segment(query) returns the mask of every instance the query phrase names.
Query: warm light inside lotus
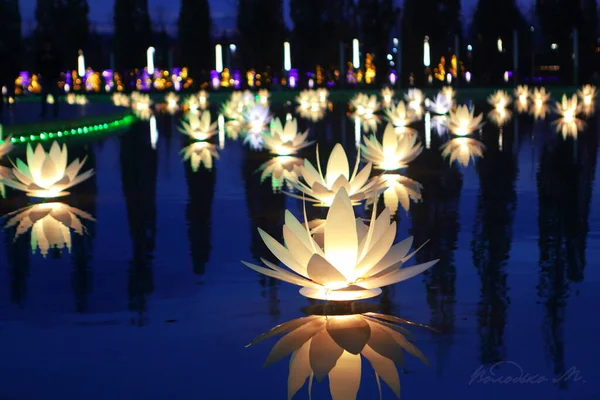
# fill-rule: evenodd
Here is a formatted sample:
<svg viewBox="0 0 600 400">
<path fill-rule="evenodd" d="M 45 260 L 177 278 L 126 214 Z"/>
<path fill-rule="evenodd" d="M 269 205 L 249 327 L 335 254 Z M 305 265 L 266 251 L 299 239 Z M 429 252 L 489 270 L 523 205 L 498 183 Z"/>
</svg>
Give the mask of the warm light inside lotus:
<svg viewBox="0 0 600 400">
<path fill-rule="evenodd" d="M 314 142 L 307 142 L 308 130 L 303 133 L 298 133 L 297 123 L 296 119 L 287 120 L 284 127 L 278 118 L 275 118 L 271 125 L 270 135 L 266 134 L 263 137 L 264 146 L 274 154 L 282 156 L 288 156 L 293 154 L 313 143 Z"/>
<path fill-rule="evenodd" d="M 534 88 L 532 96 L 533 100 L 533 106 L 531 112 L 535 118 L 545 118 L 546 114 L 548 111 L 548 107 L 546 103 L 550 97 L 550 93 L 547 93 L 544 88 Z"/>
<path fill-rule="evenodd" d="M 528 85 L 519 85 L 515 90 L 515 95 L 517 99 L 516 107 L 518 112 L 522 113 L 527 111 L 529 106 L 529 99 L 531 96 Z"/>
<path fill-rule="evenodd" d="M 27 164 L 17 158 L 17 162 L 13 166 L 12 173 L 15 177 L 5 176 L 0 177 L 0 182 L 12 188 L 26 192 L 28 196 L 40 198 L 53 198 L 60 197 L 70 194 L 66 190 L 86 180 L 94 174 L 94 170 L 89 170 L 82 174 L 78 175 L 87 158 L 85 158 L 80 162 L 78 157 L 67 167 L 67 148 L 65 143 L 61 148 L 58 142 L 54 142 L 47 154 L 40 143 L 34 151 L 28 143 L 26 154 Z"/>
<path fill-rule="evenodd" d="M 360 153 L 357 158 L 353 171 L 351 175 L 348 159 L 342 145 L 338 143 L 334 147 L 328 160 L 326 174 L 322 174 L 319 158 L 319 152 L 317 146 L 317 170 L 308 160 L 304 160 L 304 165 L 298 169 L 297 177 L 301 177 L 305 181 L 298 180 L 292 183 L 295 189 L 309 196 L 306 200 L 314 202 L 316 206 L 330 207 L 338 190 L 343 187 L 349 195 L 353 205 L 357 205 L 366 198 L 376 195 L 385 189 L 385 183 L 381 177 L 374 177 L 369 179 L 372 168 L 372 163 L 367 164 L 359 173 Z M 303 199 L 304 197 L 293 194 L 288 195 Z"/>
<path fill-rule="evenodd" d="M 386 383 L 396 396 L 400 398 L 400 378 L 396 365 L 405 367 L 403 352 L 407 352 L 428 366 L 428 359 L 410 342 L 411 334 L 399 324 L 419 325 L 396 317 L 370 312 L 362 314 L 340 315 L 313 315 L 284 323 L 255 339 L 248 347 L 275 336 L 284 335 L 274 346 L 265 363 L 266 368 L 291 354 L 288 382 L 288 399 L 292 399 L 308 380 L 309 399 L 314 387 L 313 380 L 322 381 L 327 377 L 329 381 L 329 390 L 332 400 L 345 400 L 356 399 L 361 383 L 362 372 L 365 367 L 361 359 L 367 359 L 374 371 L 376 380 L 381 394 L 380 380 Z"/>
<path fill-rule="evenodd" d="M 474 109 L 470 111 L 466 105 L 458 106 L 455 111 L 451 111 L 448 116 L 447 125 L 448 129 L 455 135 L 460 136 L 465 136 L 469 135 L 482 126 L 482 114 L 481 114 L 474 118 Z"/>
<path fill-rule="evenodd" d="M 396 222 L 390 222 L 390 214 L 387 208 L 377 218 L 375 206 L 368 228 L 355 214 L 350 198 L 345 188 L 341 187 L 336 194 L 327 215 L 321 234 L 312 234 L 308 226 L 300 223 L 290 212 L 286 211 L 283 231 L 285 247 L 259 228 L 261 237 L 273 255 L 288 267 L 290 272 L 262 258 L 267 268 L 244 262 L 244 264 L 258 272 L 302 287 L 300 293 L 306 297 L 325 300 L 340 301 L 363 299 L 376 296 L 381 293 L 380 287 L 397 283 L 419 274 L 434 265 L 438 260 L 410 267 L 402 267 L 403 263 L 411 257 L 407 255 L 412 243 L 412 237 L 393 246 L 396 234 Z"/>
<path fill-rule="evenodd" d="M 393 106 L 389 109 L 385 110 L 386 117 L 391 123 L 394 127 L 397 134 L 412 133 L 415 131 L 407 127 L 418 119 L 416 115 L 413 110 L 407 108 L 404 102 L 400 101 L 394 108 Z"/>
<path fill-rule="evenodd" d="M 454 89 L 450 86 L 446 86 L 442 88 L 442 91 L 441 91 L 447 102 L 448 103 L 452 104 L 454 100 L 455 94 L 455 93 Z"/>
<path fill-rule="evenodd" d="M 510 97 L 506 91 L 498 90 L 488 98 L 488 102 L 493 106 L 496 112 L 501 113 L 505 110 L 506 107 L 510 105 L 511 101 Z"/>
<path fill-rule="evenodd" d="M 394 92 L 393 90 L 387 87 L 386 87 L 381 90 L 381 94 L 383 106 L 385 108 L 389 108 L 393 106 L 393 102 Z"/>
<path fill-rule="evenodd" d="M 554 122 L 556 128 L 559 133 L 561 133 L 564 139 L 570 136 L 577 139 L 578 132 L 583 129 L 583 121 L 577 118 L 578 106 L 577 95 L 573 95 L 571 99 L 567 98 L 564 94 L 561 103 L 557 103 L 557 112 L 561 117 Z"/>
<path fill-rule="evenodd" d="M 179 107 L 179 96 L 172 92 L 168 93 L 165 98 L 166 104 L 167 109 L 171 112 L 176 111 Z"/>
<path fill-rule="evenodd" d="M 381 144 L 373 134 L 370 138 L 364 137 L 364 143 L 361 147 L 364 158 L 375 165 L 375 168 L 391 171 L 407 167 L 408 163 L 414 160 L 422 151 L 422 145 L 417 143 L 418 135 L 397 135 L 393 124 L 388 124 L 384 132 Z"/>
<path fill-rule="evenodd" d="M 45 203 L 38 204 L 19 210 L 8 215 L 10 218 L 7 222 L 5 228 L 9 228 L 17 225 L 15 240 L 21 235 L 31 230 L 31 248 L 34 252 L 38 247 L 45 258 L 51 248 L 57 248 L 59 249 L 66 248 L 71 251 L 71 229 L 80 235 L 86 234 L 86 231 L 80 219 L 95 221 L 91 215 L 78 209 L 59 202 Z"/>
<path fill-rule="evenodd" d="M 578 92 L 578 94 L 581 99 L 583 103 L 584 107 L 588 108 L 592 106 L 597 93 L 596 91 L 596 87 L 593 85 L 584 85 Z"/>
<path fill-rule="evenodd" d="M 186 120 L 182 120 L 179 130 L 193 139 L 201 141 L 206 140 L 213 136 L 217 133 L 217 121 L 211 124 L 211 115 L 209 110 L 203 112 L 201 117 L 194 113 L 186 114 Z"/>
</svg>

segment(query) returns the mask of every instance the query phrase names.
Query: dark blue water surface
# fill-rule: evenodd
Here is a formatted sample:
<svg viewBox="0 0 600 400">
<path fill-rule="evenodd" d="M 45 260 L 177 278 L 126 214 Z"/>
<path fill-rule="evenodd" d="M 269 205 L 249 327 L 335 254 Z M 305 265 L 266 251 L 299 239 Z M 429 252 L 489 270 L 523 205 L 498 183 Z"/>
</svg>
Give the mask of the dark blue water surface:
<svg viewBox="0 0 600 400">
<path fill-rule="evenodd" d="M 262 277 L 239 262 L 273 258 L 257 233 L 258 226 L 280 239 L 286 207 L 301 217 L 301 201 L 274 193 L 269 179 L 261 184 L 257 170 L 270 155 L 248 151 L 240 142 L 227 141 L 211 171 L 202 168 L 195 174 L 179 153 L 187 141 L 177 130 L 178 117 L 158 116 L 159 139 L 156 151 L 151 148 L 148 122 L 138 122 L 121 134 L 96 139 L 70 149 L 70 159 L 88 154 L 87 166 L 97 170 L 95 177 L 71 190 L 72 195 L 60 200 L 91 214 L 97 221 L 83 221 L 89 235 L 72 234 L 72 250 L 51 250 L 45 258 L 37 250 L 32 254 L 29 231 L 14 242 L 15 228 L 0 230 L 0 399 L 281 399 L 286 399 L 289 357 L 266 369 L 261 368 L 277 338 L 244 348 L 257 336 L 279 324 L 305 315 L 302 309 L 312 304 L 295 286 Z M 600 356 L 598 308 L 600 304 L 600 184 L 595 174 L 598 160 L 598 116 L 592 116 L 576 141 L 558 136 L 547 121 L 534 123 L 530 116 L 518 116 L 503 128 L 502 151 L 498 144 L 499 128 L 487 123 L 481 137 L 487 148 L 483 158 L 468 167 L 451 166 L 441 155 L 437 136 L 405 173 L 423 184 L 423 202 L 398 211 L 398 240 L 414 234 L 416 246 L 431 240 L 416 256 L 419 263 L 440 257 L 440 262 L 424 274 L 387 288 L 375 301 L 381 312 L 434 327 L 437 331 L 412 327 L 416 346 L 430 359 L 429 367 L 409 355 L 401 375 L 402 399 L 482 398 L 599 399 L 600 391 L 598 360 Z M 323 160 L 336 142 L 342 142 L 354 161 L 354 125 L 340 104 L 319 123 L 299 122 L 319 142 Z M 364 364 L 359 399 L 379 398 L 374 372 Z M 7 200 L 0 200 L 1 216 L 28 205 L 29 198 L 9 190 Z M 313 384 L 312 399 L 330 398 L 327 381 Z M 499 377 L 523 377 L 519 382 L 481 379 L 494 373 Z M 383 384 L 383 398 L 395 398 L 389 388 Z M 308 399 L 306 385 L 294 398 Z M 314 146 L 304 154 L 314 160 Z M 322 216 L 323 211 L 311 209 L 308 214 Z M 282 117 L 286 110 L 274 109 Z"/>
</svg>

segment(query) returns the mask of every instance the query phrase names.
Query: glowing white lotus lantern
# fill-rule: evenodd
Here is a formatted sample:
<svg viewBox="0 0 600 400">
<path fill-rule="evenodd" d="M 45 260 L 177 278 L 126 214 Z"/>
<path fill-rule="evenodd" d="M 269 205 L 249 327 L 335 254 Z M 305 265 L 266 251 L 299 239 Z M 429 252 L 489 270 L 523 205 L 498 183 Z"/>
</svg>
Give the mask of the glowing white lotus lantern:
<svg viewBox="0 0 600 400">
<path fill-rule="evenodd" d="M 385 87 L 381 90 L 382 104 L 383 108 L 389 108 L 393 106 L 394 92 L 391 88 Z"/>
<path fill-rule="evenodd" d="M 488 115 L 489 117 L 496 125 L 501 126 L 505 124 L 511 117 L 511 112 L 506 108 L 511 104 L 512 100 L 506 91 L 498 90 L 488 98 L 488 103 L 494 107 L 492 111 Z"/>
<path fill-rule="evenodd" d="M 258 92 L 258 103 L 264 106 L 269 106 L 269 102 L 270 94 L 268 90 L 266 89 L 260 89 Z"/>
<path fill-rule="evenodd" d="M 442 88 L 441 92 L 442 94 L 445 98 L 447 103 L 452 105 L 454 103 L 455 93 L 454 89 L 450 86 L 446 86 Z"/>
<path fill-rule="evenodd" d="M 149 95 L 145 94 L 142 94 L 134 92 L 132 95 L 132 103 L 134 114 L 139 118 L 143 120 L 148 120 L 152 114 L 151 106 L 152 102 Z"/>
<path fill-rule="evenodd" d="M 444 115 L 449 113 L 453 106 L 453 99 L 448 100 L 448 97 L 442 93 L 438 93 L 433 100 L 426 99 L 425 103 L 427 110 L 435 114 L 440 115 Z"/>
<path fill-rule="evenodd" d="M 259 104 L 256 104 L 243 114 L 245 123 L 245 134 L 244 143 L 249 145 L 253 150 L 258 150 L 262 149 L 264 140 L 263 135 L 267 130 L 271 117 L 269 108 Z"/>
<path fill-rule="evenodd" d="M 547 103 L 550 98 L 551 94 L 546 92 L 545 88 L 534 88 L 532 95 L 532 103 L 530 113 L 534 115 L 534 118 L 539 119 L 544 119 L 546 115 L 549 110 Z"/>
<path fill-rule="evenodd" d="M 79 94 L 80 95 L 76 95 L 75 102 L 78 105 L 87 105 L 89 101 L 85 95 Z"/>
<path fill-rule="evenodd" d="M 329 95 L 329 93 L 327 89 L 325 88 L 318 88 L 317 91 L 318 100 L 322 105 L 326 105 L 328 101 Z"/>
<path fill-rule="evenodd" d="M 360 387 L 365 358 L 373 368 L 381 395 L 380 379 L 384 381 L 399 399 L 400 395 L 400 379 L 396 365 L 404 366 L 404 351 L 421 360 L 424 364 L 428 365 L 428 359 L 408 339 L 410 332 L 398 324 L 414 324 L 396 317 L 370 312 L 362 314 L 342 315 L 313 315 L 284 323 L 255 339 L 248 347 L 270 338 L 284 334 L 273 348 L 265 363 L 265 368 L 290 355 L 288 384 L 288 399 L 292 399 L 308 380 L 309 399 L 311 398 L 314 378 L 321 383 L 327 376 L 332 400 L 345 400 L 356 399 Z"/>
<path fill-rule="evenodd" d="M 26 192 L 28 196 L 42 198 L 55 198 L 70 194 L 66 190 L 86 180 L 94 174 L 94 170 L 89 170 L 82 174 L 78 175 L 87 158 L 81 161 L 77 158 L 67 167 L 67 148 L 64 143 L 61 150 L 59 143 L 54 141 L 48 154 L 40 143 L 34 151 L 29 143 L 27 147 L 27 164 L 17 158 L 17 162 L 13 166 L 12 172 L 15 177 L 1 177 L 0 181 L 7 186 Z"/>
<path fill-rule="evenodd" d="M 520 85 L 515 89 L 516 105 L 517 111 L 520 113 L 526 113 L 529 109 L 529 99 L 532 94 L 531 94 L 527 85 Z"/>
<path fill-rule="evenodd" d="M 348 159 L 342 145 L 338 143 L 334 147 L 330 155 L 327 166 L 326 175 L 322 174 L 319 158 L 319 154 L 317 146 L 317 170 L 308 160 L 304 160 L 304 165 L 295 172 L 298 178 L 302 177 L 304 183 L 299 179 L 293 183 L 295 189 L 309 196 L 306 200 L 316 203 L 315 205 L 329 207 L 332 203 L 336 194 L 340 188 L 344 187 L 354 206 L 370 196 L 375 196 L 385 189 L 385 183 L 381 177 L 374 177 L 369 179 L 373 164 L 368 164 L 359 172 L 360 155 L 358 155 L 352 175 L 350 173 Z M 291 197 L 304 198 L 290 193 Z"/>
<path fill-rule="evenodd" d="M 381 144 L 373 134 L 370 138 L 364 137 L 365 144 L 361 145 L 361 148 L 364 159 L 373 164 L 378 169 L 391 171 L 407 167 L 409 163 L 415 159 L 423 150 L 421 143 L 417 143 L 418 135 L 396 135 L 394 125 L 388 124 L 384 132 Z"/>
<path fill-rule="evenodd" d="M 73 92 L 67 94 L 66 99 L 67 104 L 72 105 L 74 105 L 76 102 L 76 97 L 75 93 L 71 93 Z"/>
<path fill-rule="evenodd" d="M 6 224 L 5 229 L 13 227 L 17 224 L 15 240 L 22 235 L 31 230 L 31 248 L 34 253 L 38 247 L 43 257 L 46 257 L 51 248 L 66 249 L 70 252 L 72 246 L 71 239 L 71 230 L 80 235 L 86 234 L 86 227 L 82 224 L 81 219 L 95 221 L 91 215 L 83 211 L 59 202 L 37 204 L 14 212 L 8 215 L 9 219 Z"/>
<path fill-rule="evenodd" d="M 165 99 L 166 107 L 169 113 L 175 113 L 179 108 L 179 96 L 177 95 L 173 92 L 169 92 L 165 97 Z"/>
<path fill-rule="evenodd" d="M 179 130 L 193 139 L 200 141 L 206 140 L 213 136 L 217 133 L 217 122 L 211 123 L 211 116 L 210 111 L 204 111 L 201 117 L 195 114 L 187 114 L 187 121 L 182 120 Z"/>
<path fill-rule="evenodd" d="M 47 104 L 52 105 L 55 103 L 55 99 L 53 95 L 51 94 L 47 94 L 46 99 Z"/>
<path fill-rule="evenodd" d="M 297 178 L 295 174 L 295 169 L 302 166 L 303 162 L 303 159 L 297 157 L 287 156 L 277 156 L 266 162 L 259 168 L 261 175 L 260 179 L 261 183 L 269 177 L 271 177 L 272 185 L 274 192 L 280 191 L 285 182 L 290 190 L 294 188 L 291 182 L 295 182 Z"/>
<path fill-rule="evenodd" d="M 329 92 L 325 89 L 314 90 L 310 89 L 301 91 L 296 98 L 297 107 L 296 110 L 301 117 L 316 122 L 320 120 L 325 116 L 325 112 L 328 104 L 328 100 Z"/>
<path fill-rule="evenodd" d="M 122 93 L 118 92 L 114 92 L 112 96 L 112 101 L 115 106 L 120 107 L 130 107 L 130 98 L 126 95 Z M 73 97 L 73 102 L 75 101 L 75 97 Z"/>
<path fill-rule="evenodd" d="M 418 120 L 418 118 L 415 113 L 412 109 L 408 109 L 403 101 L 399 101 L 396 106 L 385 110 L 386 119 L 393 125 L 397 134 L 412 133 L 416 132 L 412 129 L 408 126 Z"/>
<path fill-rule="evenodd" d="M 418 119 L 421 119 L 423 115 L 423 109 L 422 105 L 424 101 L 424 96 L 422 91 L 418 89 L 409 89 L 407 94 L 405 95 L 405 99 L 408 103 L 408 108 L 414 112 Z"/>
<path fill-rule="evenodd" d="M 481 128 L 482 124 L 482 113 L 476 117 L 474 115 L 474 109 L 470 111 L 466 105 L 462 105 L 457 107 L 455 111 L 450 111 L 447 122 L 447 126 L 451 133 L 458 136 L 466 136 Z"/>
<path fill-rule="evenodd" d="M 262 258 L 267 268 L 244 262 L 244 264 L 258 272 L 302 287 L 300 293 L 306 297 L 334 301 L 343 301 L 369 298 L 379 295 L 381 291 L 380 287 L 398 283 L 419 274 L 434 265 L 438 260 L 410 267 L 401 267 L 413 254 L 406 256 L 412 244 L 412 237 L 391 247 L 396 235 L 396 222 L 390 223 L 389 210 L 385 209 L 377 219 L 375 207 L 368 228 L 354 213 L 351 200 L 345 188 L 341 187 L 335 197 L 328 212 L 322 235 L 312 235 L 307 225 L 302 225 L 290 212 L 286 211 L 283 231 L 285 246 L 279 243 L 267 233 L 259 229 L 261 237 L 273 255 L 287 266 L 290 272 Z"/>
<path fill-rule="evenodd" d="M 361 122 L 364 131 L 367 133 L 372 131 L 375 132 L 380 121 L 380 117 L 375 113 L 379 110 L 380 106 L 376 95 L 369 96 L 361 93 L 358 93 L 350 102 L 351 106 L 355 109 L 351 117 Z"/>
<path fill-rule="evenodd" d="M 583 130 L 583 121 L 577 118 L 578 106 L 578 101 L 577 96 L 575 93 L 570 100 L 566 95 L 563 95 L 561 102 L 556 104 L 556 112 L 561 116 L 554 122 L 557 132 L 561 133 L 565 140 L 570 136 L 576 139 L 579 131 Z"/>
<path fill-rule="evenodd" d="M 186 99 L 185 104 L 189 112 L 193 114 L 199 113 L 199 111 L 201 108 L 200 103 L 197 97 L 193 95 L 191 95 Z"/>
<path fill-rule="evenodd" d="M 485 146 L 479 141 L 472 138 L 464 137 L 459 137 L 449 141 L 442 146 L 442 156 L 449 159 L 451 165 L 455 160 L 465 167 L 469 165 L 470 161 L 475 161 L 476 158 L 483 157 L 483 151 L 485 150 Z"/>
<path fill-rule="evenodd" d="M 284 127 L 279 119 L 275 118 L 272 123 L 271 126 L 270 134 L 263 135 L 264 147 L 272 153 L 281 156 L 287 156 L 295 154 L 300 150 L 314 143 L 314 142 L 307 142 L 308 130 L 303 133 L 298 133 L 297 122 L 295 119 L 287 120 Z"/>
<path fill-rule="evenodd" d="M 219 155 L 215 144 L 202 141 L 198 141 L 189 145 L 182 150 L 183 158 L 184 162 L 189 160 L 193 172 L 197 172 L 202 164 L 206 169 L 211 170 L 213 166 L 213 159 L 219 159 Z"/>
<path fill-rule="evenodd" d="M 584 85 L 577 93 L 580 98 L 582 102 L 582 107 L 584 114 L 589 115 L 593 114 L 595 110 L 595 104 L 594 106 L 595 99 L 597 94 L 596 87 L 592 85 Z"/>
</svg>

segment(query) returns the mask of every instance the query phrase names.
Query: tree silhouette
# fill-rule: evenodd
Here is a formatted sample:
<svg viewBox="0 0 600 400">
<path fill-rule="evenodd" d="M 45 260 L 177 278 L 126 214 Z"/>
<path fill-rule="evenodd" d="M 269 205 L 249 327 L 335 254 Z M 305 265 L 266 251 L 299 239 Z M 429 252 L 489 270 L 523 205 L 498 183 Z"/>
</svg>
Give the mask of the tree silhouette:
<svg viewBox="0 0 600 400">
<path fill-rule="evenodd" d="M 210 6 L 208 0 L 181 0 L 181 5 L 178 23 L 178 33 L 180 49 L 180 65 L 188 68 L 190 76 L 197 82 L 204 82 L 208 80 L 208 74 L 211 68 L 214 52 L 213 52 L 211 36 L 212 21 L 210 13 Z"/>
<path fill-rule="evenodd" d="M 0 0 L 0 61 L 0 87 L 7 86 L 9 90 L 13 90 L 14 82 L 20 70 L 22 63 L 22 53 L 21 48 L 22 44 L 21 33 L 21 18 L 18 0 Z M 0 117 L 2 114 L 3 103 L 2 94 L 0 94 Z"/>
<path fill-rule="evenodd" d="M 283 59 L 283 39 L 286 32 L 283 17 L 283 0 L 239 0 L 238 6 L 237 27 L 240 39 L 240 52 L 244 69 L 256 68 L 257 72 L 277 73 L 282 69 Z"/>
<path fill-rule="evenodd" d="M 140 68 L 145 65 L 146 51 L 150 45 L 152 40 L 151 36 L 152 32 L 147 0 L 115 0 L 114 7 L 114 35 L 115 65 L 117 70 L 122 72 L 136 68 Z"/>
</svg>

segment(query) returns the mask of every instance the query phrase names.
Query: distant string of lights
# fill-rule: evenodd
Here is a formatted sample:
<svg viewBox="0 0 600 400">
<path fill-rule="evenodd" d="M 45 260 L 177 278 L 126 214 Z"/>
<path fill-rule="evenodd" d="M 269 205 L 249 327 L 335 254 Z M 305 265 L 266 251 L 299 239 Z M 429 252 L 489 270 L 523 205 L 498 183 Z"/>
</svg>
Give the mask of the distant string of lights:
<svg viewBox="0 0 600 400">
<path fill-rule="evenodd" d="M 93 124 L 89 124 L 71 128 L 53 131 L 45 131 L 21 135 L 16 135 L 11 138 L 11 142 L 15 144 L 43 141 L 66 137 L 102 133 L 127 126 L 134 122 L 136 118 L 134 115 L 127 115 L 115 120 Z M 1 145 L 4 141 L 0 140 Z"/>
</svg>

